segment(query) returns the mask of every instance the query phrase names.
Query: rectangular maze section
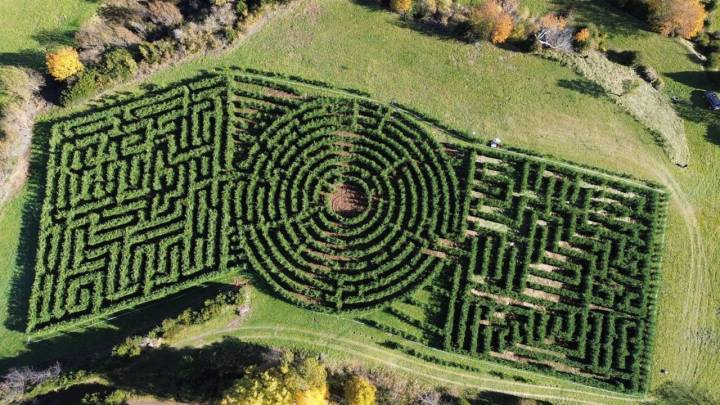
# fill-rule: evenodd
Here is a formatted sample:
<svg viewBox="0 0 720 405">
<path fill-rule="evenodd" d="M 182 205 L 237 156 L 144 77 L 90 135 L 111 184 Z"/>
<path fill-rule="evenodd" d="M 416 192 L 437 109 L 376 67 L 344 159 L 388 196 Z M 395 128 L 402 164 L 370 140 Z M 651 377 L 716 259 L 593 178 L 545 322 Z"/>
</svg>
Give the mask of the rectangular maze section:
<svg viewBox="0 0 720 405">
<path fill-rule="evenodd" d="M 172 292 L 181 286 L 225 270 L 228 264 L 227 217 L 223 195 L 229 190 L 222 174 L 231 167 L 233 148 L 229 147 L 225 77 L 219 76 L 201 79 L 160 92 L 152 93 L 54 124 L 50 146 L 45 199 L 42 216 L 35 279 L 31 298 L 28 327 L 31 331 L 101 313 Z"/>
<path fill-rule="evenodd" d="M 449 311 L 445 329 L 445 348 L 526 368 L 538 369 L 582 381 L 634 391 L 645 388 L 654 324 L 655 303 L 667 207 L 667 194 L 653 185 L 509 151 L 480 148 L 469 152 L 467 248 L 469 252 L 466 266 L 459 267 L 453 279 Z"/>
</svg>

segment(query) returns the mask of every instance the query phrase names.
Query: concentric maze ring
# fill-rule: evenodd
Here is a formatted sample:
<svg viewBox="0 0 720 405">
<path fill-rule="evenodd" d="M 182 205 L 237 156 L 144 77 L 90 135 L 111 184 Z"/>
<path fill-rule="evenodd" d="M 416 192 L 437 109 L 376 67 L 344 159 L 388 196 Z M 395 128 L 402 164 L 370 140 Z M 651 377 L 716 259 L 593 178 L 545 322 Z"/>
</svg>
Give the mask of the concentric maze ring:
<svg viewBox="0 0 720 405">
<path fill-rule="evenodd" d="M 453 167 L 439 145 L 422 129 L 396 110 L 371 103 L 351 100 L 318 98 L 291 109 L 263 129 L 241 166 L 250 174 L 248 181 L 242 182 L 236 193 L 240 239 L 251 264 L 276 291 L 294 303 L 320 310 L 355 310 L 372 308 L 413 291 L 434 272 L 444 267 L 443 253 L 436 251 L 438 238 L 456 234 L 459 225 L 457 196 L 461 194 Z"/>
</svg>

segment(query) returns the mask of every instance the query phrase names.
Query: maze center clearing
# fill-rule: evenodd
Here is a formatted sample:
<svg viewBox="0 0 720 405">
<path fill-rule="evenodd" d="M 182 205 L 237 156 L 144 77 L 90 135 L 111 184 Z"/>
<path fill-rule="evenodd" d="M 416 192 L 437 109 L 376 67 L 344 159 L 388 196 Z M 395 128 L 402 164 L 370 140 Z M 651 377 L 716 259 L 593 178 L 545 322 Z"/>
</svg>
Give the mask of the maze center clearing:
<svg viewBox="0 0 720 405">
<path fill-rule="evenodd" d="M 358 215 L 368 209 L 368 199 L 366 194 L 359 188 L 348 182 L 344 182 L 335 185 L 334 190 L 329 196 L 332 210 L 337 213 L 345 217 L 353 217 Z"/>
</svg>

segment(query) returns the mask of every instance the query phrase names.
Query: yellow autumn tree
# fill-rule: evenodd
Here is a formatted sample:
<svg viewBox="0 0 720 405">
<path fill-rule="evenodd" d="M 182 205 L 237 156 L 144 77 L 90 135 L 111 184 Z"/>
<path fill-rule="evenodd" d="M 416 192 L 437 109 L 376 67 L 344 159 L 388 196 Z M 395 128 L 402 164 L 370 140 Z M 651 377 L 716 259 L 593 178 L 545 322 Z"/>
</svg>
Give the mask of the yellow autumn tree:
<svg viewBox="0 0 720 405">
<path fill-rule="evenodd" d="M 556 30 L 560 30 L 566 28 L 567 24 L 567 19 L 554 13 L 548 13 L 539 19 L 538 26 L 545 29 Z"/>
<path fill-rule="evenodd" d="M 591 35 L 589 29 L 587 28 L 582 28 L 574 34 L 574 38 L 576 42 L 582 43 L 586 42 L 590 39 Z"/>
<path fill-rule="evenodd" d="M 508 38 L 512 32 L 513 28 L 513 22 L 511 17 L 506 13 L 501 13 L 497 18 L 496 24 L 491 34 L 491 43 L 496 44 L 504 43 Z"/>
<path fill-rule="evenodd" d="M 648 4 L 650 11 L 650 20 L 654 29 L 666 36 L 672 36 L 677 35 L 687 39 L 695 37 L 702 29 L 707 13 L 704 7 L 699 0 L 650 0 Z"/>
<path fill-rule="evenodd" d="M 290 353 L 278 366 L 259 372 L 256 368 L 250 367 L 242 378 L 234 383 L 224 394 L 220 404 L 226 405 L 327 405 L 329 394 L 326 382 L 327 375 L 324 366 L 316 359 L 308 358 L 296 361 Z"/>
<path fill-rule="evenodd" d="M 307 390 L 301 390 L 296 392 L 294 397 L 295 401 L 295 405 L 328 405 L 329 391 L 326 383 L 322 385 L 322 386 Z"/>
<path fill-rule="evenodd" d="M 48 71 L 53 78 L 59 81 L 65 80 L 79 73 L 83 70 L 83 65 L 81 62 L 77 51 L 70 47 L 63 47 L 51 52 L 47 53 L 46 58 L 46 63 Z"/>
<path fill-rule="evenodd" d="M 366 378 L 359 376 L 354 376 L 347 380 L 344 386 L 344 394 L 345 400 L 348 405 L 376 405 L 376 387 Z"/>
<path fill-rule="evenodd" d="M 469 17 L 470 27 L 468 35 L 471 40 L 481 40 L 479 39 L 489 40 L 495 44 L 504 43 L 513 31 L 513 20 L 511 16 L 502 6 L 497 0 L 488 0 L 472 10 Z"/>
<path fill-rule="evenodd" d="M 398 13 L 403 14 L 409 11 L 412 6 L 412 0 L 390 0 L 390 7 L 393 11 Z"/>
</svg>

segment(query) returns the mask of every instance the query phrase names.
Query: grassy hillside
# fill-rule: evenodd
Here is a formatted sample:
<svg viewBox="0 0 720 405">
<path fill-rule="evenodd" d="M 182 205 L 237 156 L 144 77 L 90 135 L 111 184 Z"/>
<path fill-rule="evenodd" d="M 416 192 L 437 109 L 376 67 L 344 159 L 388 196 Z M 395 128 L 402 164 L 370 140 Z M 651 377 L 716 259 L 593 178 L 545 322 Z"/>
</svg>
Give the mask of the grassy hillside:
<svg viewBox="0 0 720 405">
<path fill-rule="evenodd" d="M 720 338 L 718 275 L 713 269 L 720 268 L 719 236 L 720 212 L 720 166 L 710 163 L 720 161 L 719 119 L 705 111 L 695 92 L 702 83 L 703 72 L 680 43 L 638 29 L 638 22 L 622 15 L 609 14 L 606 28 L 612 32 L 611 43 L 620 48 L 646 50 L 654 65 L 668 81 L 668 91 L 679 97 L 693 156 L 689 170 L 673 167 L 641 126 L 602 95 L 592 91 L 592 84 L 553 62 L 483 44 L 469 45 L 409 25 L 395 16 L 366 3 L 331 0 L 301 0 L 293 9 L 270 23 L 234 51 L 224 55 L 212 55 L 153 76 L 150 81 L 160 84 L 191 76 L 199 70 L 226 65 L 243 65 L 327 81 L 341 87 L 353 87 L 368 91 L 382 101 L 398 100 L 455 126 L 487 138 L 500 136 L 505 142 L 574 160 L 659 181 L 670 187 L 674 198 L 671 210 L 652 377 L 653 387 L 668 379 L 699 384 L 718 392 L 716 376 L 720 374 L 720 356 L 712 347 Z M 267 295 L 260 295 L 250 326 L 278 330 L 277 325 L 298 324 L 328 331 L 343 330 L 333 336 L 356 342 L 364 341 L 363 329 L 346 320 L 336 324 L 298 318 L 292 309 Z M 2 232 L 1 248 L 0 291 L 4 296 L 10 291 L 5 282 L 16 269 L 17 232 Z M 71 336 L 30 346 L 45 351 L 3 362 L 0 366 L 75 351 Z M 23 335 L 0 328 L 0 357 L 12 358 L 25 348 Z M 1 229 L 20 229 L 22 198 L 3 210 Z M 248 330 L 220 331 L 277 343 L 288 343 L 292 338 L 267 332 L 251 334 Z M 117 320 L 99 324 L 87 335 L 98 341 L 105 341 L 121 323 Z M 182 299 L 159 305 L 168 313 L 185 304 Z M 7 311 L 5 298 L 0 301 L 0 319 Z M 440 378 L 447 373 L 441 369 L 427 372 Z M 660 374 L 661 367 L 670 371 L 666 377 Z M 206 339 L 200 334 L 192 344 Z M 541 9 L 542 4 L 536 1 L 533 8 Z M 388 356 L 384 350 L 374 358 Z M 294 344 L 309 344 L 310 338 Z"/>
</svg>

